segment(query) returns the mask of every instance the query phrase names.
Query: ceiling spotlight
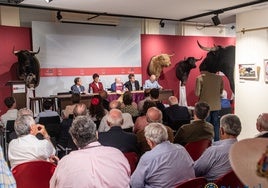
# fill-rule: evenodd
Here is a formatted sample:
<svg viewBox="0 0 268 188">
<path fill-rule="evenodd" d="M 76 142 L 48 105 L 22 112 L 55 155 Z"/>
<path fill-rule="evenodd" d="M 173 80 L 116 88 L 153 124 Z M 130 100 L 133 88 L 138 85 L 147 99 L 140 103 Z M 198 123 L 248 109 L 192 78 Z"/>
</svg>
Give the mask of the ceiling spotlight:
<svg viewBox="0 0 268 188">
<path fill-rule="evenodd" d="M 161 28 L 164 28 L 165 24 L 163 19 L 161 19 L 159 24 Z"/>
<path fill-rule="evenodd" d="M 44 0 L 48 3 L 49 3 L 53 0 Z"/>
<path fill-rule="evenodd" d="M 57 14 L 57 18 L 59 21 L 63 18 L 61 14 L 61 11 L 58 11 Z"/>
<path fill-rule="evenodd" d="M 218 14 L 216 15 L 211 18 L 213 22 L 214 25 L 216 26 L 220 24 L 221 24 L 221 22 L 218 16 Z"/>
</svg>

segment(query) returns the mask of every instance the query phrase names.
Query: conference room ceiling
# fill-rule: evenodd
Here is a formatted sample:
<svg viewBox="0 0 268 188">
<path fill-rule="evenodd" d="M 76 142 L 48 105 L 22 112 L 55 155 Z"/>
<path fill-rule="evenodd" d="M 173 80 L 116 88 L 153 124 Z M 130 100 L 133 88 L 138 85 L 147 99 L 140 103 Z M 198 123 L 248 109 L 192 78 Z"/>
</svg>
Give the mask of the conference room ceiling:
<svg viewBox="0 0 268 188">
<path fill-rule="evenodd" d="M 212 23 L 211 17 L 218 13 L 222 24 L 235 23 L 235 15 L 242 12 L 259 9 L 267 8 L 268 6 L 267 0 L 258 1 L 248 0 L 230 0 L 226 1 L 220 0 L 149 0 L 76 0 L 53 0 L 48 3 L 44 0 L 25 0 L 17 5 L 28 7 L 35 7 L 40 8 L 40 7 L 54 10 L 69 11 L 88 13 L 98 13 L 101 15 L 111 15 L 131 17 L 148 18 L 180 21 L 185 20 L 191 22 Z M 198 15 L 203 14 L 206 16 L 201 16 L 197 18 L 187 19 L 187 18 Z M 253 5 L 247 6 L 240 8 L 235 8 L 245 4 L 255 4 Z M 0 3 L 4 1 L 11 1 L 9 0 L 0 0 Z"/>
</svg>

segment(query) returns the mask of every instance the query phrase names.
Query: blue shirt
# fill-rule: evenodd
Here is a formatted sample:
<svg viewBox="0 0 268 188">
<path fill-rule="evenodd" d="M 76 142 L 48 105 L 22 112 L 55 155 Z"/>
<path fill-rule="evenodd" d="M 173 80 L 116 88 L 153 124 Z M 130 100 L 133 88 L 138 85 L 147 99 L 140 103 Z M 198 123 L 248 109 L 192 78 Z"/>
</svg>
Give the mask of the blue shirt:
<svg viewBox="0 0 268 188">
<path fill-rule="evenodd" d="M 155 146 L 152 150 L 147 152 L 141 157 L 136 169 L 131 177 L 130 185 L 134 188 L 138 188 L 147 187 L 145 188 L 154 187 L 174 187 L 181 182 L 191 178 L 195 177 L 193 166 L 193 161 L 189 155 L 185 148 L 180 145 L 170 143 L 169 141 L 165 141 Z"/>
<path fill-rule="evenodd" d="M 213 181 L 220 177 L 232 169 L 229 160 L 229 151 L 232 145 L 236 142 L 237 142 L 237 139 L 225 139 L 212 143 L 214 144 L 205 150 L 205 151 L 197 161 L 195 161 L 194 165 L 195 173 L 196 177 L 203 176 L 209 181 Z"/>
<path fill-rule="evenodd" d="M 48 110 L 44 110 L 44 111 L 39 113 L 35 119 L 35 122 L 38 123 L 41 116 L 42 117 L 48 117 L 59 116 L 59 115 L 56 111 Z"/>
<path fill-rule="evenodd" d="M 230 108 L 231 107 L 230 100 L 228 99 L 223 99 L 222 97 L 221 102 L 221 108 Z"/>
<path fill-rule="evenodd" d="M 2 149 L 0 146 L 0 166 L 1 164 L 0 173 L 0 187 L 3 188 L 1 187 L 10 188 L 16 188 L 17 186 L 16 187 L 16 182 L 11 171 L 10 170 L 7 164 L 7 163 L 4 158 Z"/>
<path fill-rule="evenodd" d="M 158 89 L 163 87 L 160 85 L 159 85 L 158 81 L 154 80 L 156 81 L 152 82 L 151 81 L 149 78 L 148 80 L 146 80 L 144 85 L 144 89 L 150 89 L 155 88 Z"/>
</svg>

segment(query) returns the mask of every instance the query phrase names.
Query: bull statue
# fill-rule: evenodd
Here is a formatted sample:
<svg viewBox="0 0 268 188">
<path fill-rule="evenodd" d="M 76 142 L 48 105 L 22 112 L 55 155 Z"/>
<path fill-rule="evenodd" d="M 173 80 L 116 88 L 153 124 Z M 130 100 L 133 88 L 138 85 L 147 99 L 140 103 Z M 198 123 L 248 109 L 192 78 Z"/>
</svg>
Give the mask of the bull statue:
<svg viewBox="0 0 268 188">
<path fill-rule="evenodd" d="M 208 71 L 208 72 L 215 73 L 219 71 L 223 72 L 228 79 L 230 84 L 230 87 L 234 94 L 235 90 L 234 79 L 235 56 L 235 46 L 231 45 L 226 47 L 219 46 L 219 45 L 211 47 L 205 47 L 203 46 L 197 41 L 199 47 L 203 50 L 208 51 L 206 58 L 201 62 L 200 66 L 204 71 L 204 69 Z"/>
<path fill-rule="evenodd" d="M 39 53 L 40 49 L 40 47 L 37 52 L 35 52 L 27 50 L 21 50 L 17 51 L 13 50 L 13 53 L 17 56 L 18 60 L 18 66 L 17 73 L 18 79 L 26 81 L 25 82 L 27 87 L 30 88 L 34 88 L 38 86 L 39 85 L 40 77 L 40 64 L 38 60 L 35 56 L 35 55 Z"/>
<path fill-rule="evenodd" d="M 181 83 L 181 86 L 185 86 L 190 72 L 192 68 L 193 69 L 196 68 L 196 62 L 202 59 L 202 57 L 198 59 L 197 59 L 193 57 L 188 57 L 187 59 L 185 58 L 181 61 L 176 64 L 175 68 L 176 72 L 176 76 Z"/>
<path fill-rule="evenodd" d="M 162 73 L 163 72 L 163 68 L 165 67 L 169 67 L 171 64 L 170 57 L 174 55 L 163 54 L 159 54 L 161 55 L 156 55 L 152 57 L 148 66 L 148 73 L 151 77 L 152 74 L 156 75 L 156 79 L 158 79 Z"/>
</svg>

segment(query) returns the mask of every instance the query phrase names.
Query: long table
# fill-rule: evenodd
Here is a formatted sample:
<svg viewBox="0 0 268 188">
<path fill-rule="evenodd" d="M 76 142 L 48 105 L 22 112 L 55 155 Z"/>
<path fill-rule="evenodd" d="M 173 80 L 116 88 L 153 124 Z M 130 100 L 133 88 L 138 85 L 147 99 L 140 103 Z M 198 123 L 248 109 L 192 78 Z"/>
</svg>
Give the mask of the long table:
<svg viewBox="0 0 268 188">
<path fill-rule="evenodd" d="M 57 100 L 57 105 L 60 111 L 63 109 L 65 109 L 66 106 L 72 104 L 71 97 L 73 95 L 69 94 L 66 94 L 62 95 L 53 95 L 50 97 L 55 97 Z M 165 90 L 160 90 L 159 100 L 164 101 L 162 102 L 167 102 L 167 101 L 169 97 L 170 96 L 174 95 L 174 93 L 172 89 L 163 89 Z M 97 93 L 92 93 L 94 94 L 88 93 L 87 94 L 83 94 L 82 93 L 80 102 L 85 104 L 88 106 L 89 106 L 91 98 L 96 95 L 100 95 Z M 137 103 L 141 100 L 145 99 L 144 98 L 144 91 L 142 90 L 138 91 L 132 91 L 133 101 L 135 101 Z M 113 92 L 108 92 L 108 101 L 116 100 L 120 97 L 123 95 Z"/>
</svg>

